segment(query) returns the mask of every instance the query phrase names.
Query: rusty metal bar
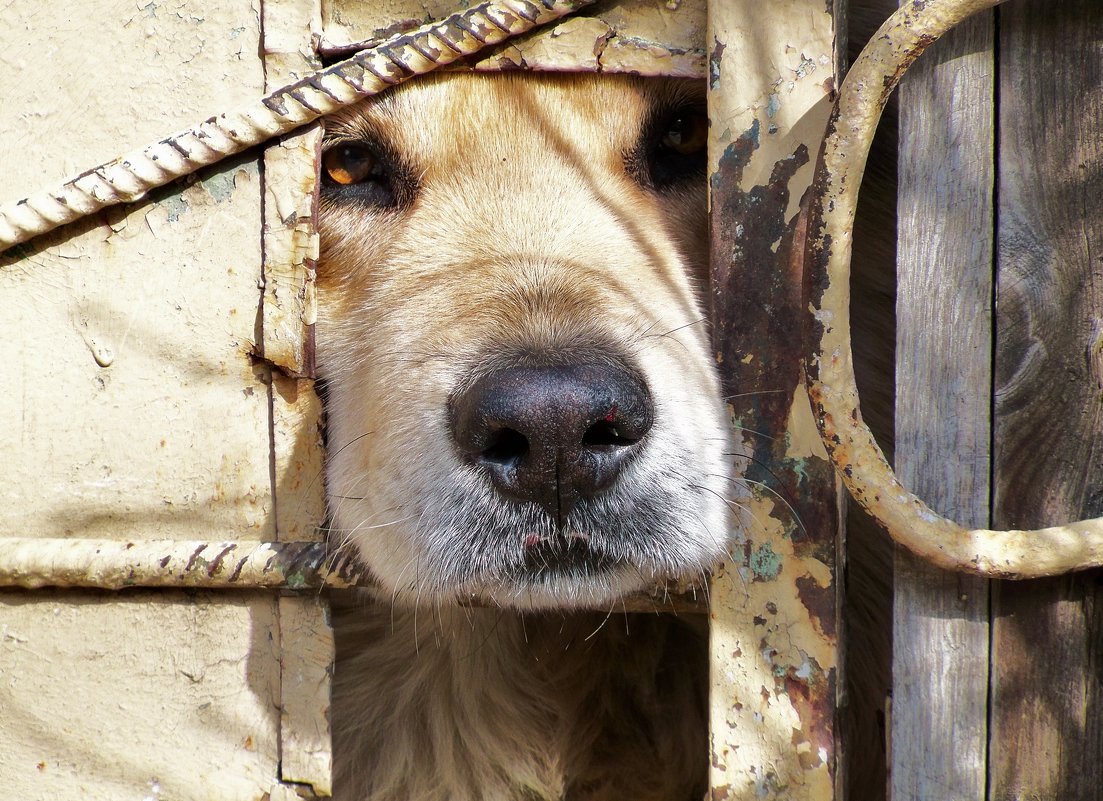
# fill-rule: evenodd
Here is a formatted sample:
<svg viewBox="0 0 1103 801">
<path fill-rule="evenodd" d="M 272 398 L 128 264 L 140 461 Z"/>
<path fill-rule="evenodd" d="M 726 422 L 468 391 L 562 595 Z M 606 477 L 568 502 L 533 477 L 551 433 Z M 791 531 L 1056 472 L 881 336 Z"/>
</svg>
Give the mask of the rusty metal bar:
<svg viewBox="0 0 1103 801">
<path fill-rule="evenodd" d="M 812 158 L 821 141 L 837 76 L 839 32 L 836 3 L 730 1 L 709 3 L 710 257 L 714 354 L 732 425 L 732 452 L 745 492 L 733 502 L 743 512 L 730 534 L 731 559 L 711 577 L 710 655 L 710 798 L 731 801 L 829 801 L 842 798 L 842 763 L 835 720 L 841 676 L 838 538 L 842 495 L 832 465 L 822 447 L 801 380 L 802 342 L 791 334 L 802 322 L 800 261 L 790 261 L 799 235 L 798 204 L 812 180 Z"/>
<path fill-rule="evenodd" d="M 115 204 L 139 200 L 146 192 L 381 91 L 557 19 L 593 2 L 589 0 L 497 0 L 486 2 L 409 33 L 393 36 L 349 59 L 283 87 L 248 106 L 210 118 L 183 131 L 84 172 L 60 186 L 44 190 L 22 200 L 0 206 L 0 251 Z"/>
<path fill-rule="evenodd" d="M 326 542 L 191 541 L 155 540 L 109 540 L 9 538 L 0 540 L 0 586 L 30 588 L 53 587 L 83 587 L 116 590 L 132 587 L 159 587 L 309 589 L 325 586 L 347 587 L 366 582 L 363 570 L 352 558 L 332 558 Z"/>
<path fill-rule="evenodd" d="M 805 261 L 806 322 L 810 346 L 805 371 L 822 438 L 851 494 L 900 545 L 942 567 L 991 577 L 1024 578 L 1052 575 L 1103 565 L 1103 518 L 1032 531 L 967 529 L 935 513 L 899 482 L 861 418 L 853 370 L 849 331 L 849 296 L 850 236 L 865 159 L 884 104 L 906 69 L 929 45 L 968 15 L 996 6 L 1004 0 L 914 0 L 905 4 L 884 24 L 854 64 L 840 90 L 817 169 L 816 191 L 808 222 L 808 248 Z"/>
<path fill-rule="evenodd" d="M 248 541 L 107 540 L 0 537 L 0 587 L 35 589 L 46 587 L 74 587 L 114 590 L 142 587 L 215 589 L 318 590 L 324 588 L 372 588 L 377 586 L 352 551 L 336 551 L 325 542 L 272 542 Z M 691 587 L 677 586 L 634 595 L 617 604 L 615 611 L 703 613 L 708 608 L 704 594 Z M 469 605 L 484 605 L 477 596 L 458 600 Z"/>
</svg>

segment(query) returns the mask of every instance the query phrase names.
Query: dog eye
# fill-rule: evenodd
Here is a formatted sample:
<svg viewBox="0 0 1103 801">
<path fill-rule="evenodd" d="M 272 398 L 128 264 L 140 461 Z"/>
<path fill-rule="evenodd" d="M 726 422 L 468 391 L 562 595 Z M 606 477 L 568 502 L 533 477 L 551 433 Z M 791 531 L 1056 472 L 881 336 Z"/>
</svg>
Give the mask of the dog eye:
<svg viewBox="0 0 1103 801">
<path fill-rule="evenodd" d="M 707 147 L 709 123 L 705 107 L 693 106 L 679 109 L 657 120 L 645 144 L 646 162 L 646 182 L 658 190 L 701 178 L 705 175 L 707 163 Z"/>
<path fill-rule="evenodd" d="M 331 148 L 324 153 L 322 159 L 322 166 L 326 176 L 336 184 L 345 185 L 356 184 L 373 177 L 382 178 L 382 169 L 377 156 L 369 149 L 362 145 L 344 143 Z"/>
<path fill-rule="evenodd" d="M 707 147 L 708 127 L 708 118 L 704 113 L 682 112 L 670 118 L 666 130 L 660 141 L 660 147 L 674 151 L 684 156 L 689 156 L 703 151 Z"/>
<path fill-rule="evenodd" d="M 349 202 L 372 208 L 392 208 L 398 206 L 408 193 L 401 177 L 403 173 L 392 168 L 391 161 L 378 149 L 362 142 L 338 142 L 324 150 L 321 158 L 322 196 L 332 202 Z"/>
</svg>

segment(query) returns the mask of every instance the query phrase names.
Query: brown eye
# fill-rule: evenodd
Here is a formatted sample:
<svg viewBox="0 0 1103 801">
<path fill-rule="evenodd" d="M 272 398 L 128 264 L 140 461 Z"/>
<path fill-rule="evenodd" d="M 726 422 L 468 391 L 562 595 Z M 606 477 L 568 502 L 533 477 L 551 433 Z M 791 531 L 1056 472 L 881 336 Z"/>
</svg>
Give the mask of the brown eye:
<svg viewBox="0 0 1103 801">
<path fill-rule="evenodd" d="M 705 114 L 691 111 L 687 111 L 671 118 L 660 143 L 661 146 L 677 153 L 688 156 L 700 152 L 706 148 L 708 135 L 708 119 Z"/>
<path fill-rule="evenodd" d="M 707 167 L 707 148 L 709 123 L 704 103 L 692 103 L 656 114 L 645 129 L 638 149 L 629 163 L 629 171 L 636 171 L 637 179 L 653 190 L 660 191 L 689 184 L 704 177 Z"/>
<path fill-rule="evenodd" d="M 377 178 L 382 174 L 377 156 L 370 150 L 362 145 L 348 143 L 336 145 L 327 150 L 322 157 L 322 166 L 326 176 L 335 183 L 343 185 L 358 184 L 370 178 Z"/>
</svg>

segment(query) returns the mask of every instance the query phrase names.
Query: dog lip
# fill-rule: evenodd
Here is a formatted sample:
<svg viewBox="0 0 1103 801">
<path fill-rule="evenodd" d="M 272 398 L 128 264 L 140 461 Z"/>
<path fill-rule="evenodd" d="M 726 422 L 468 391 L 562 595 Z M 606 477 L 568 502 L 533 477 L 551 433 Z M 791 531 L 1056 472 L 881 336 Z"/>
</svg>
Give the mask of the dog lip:
<svg viewBox="0 0 1103 801">
<path fill-rule="evenodd" d="M 523 574 L 536 577 L 558 575 L 593 575 L 611 570 L 621 565 L 621 561 L 594 547 L 586 535 L 577 533 L 544 538 L 532 535 L 525 538 L 524 547 Z"/>
</svg>

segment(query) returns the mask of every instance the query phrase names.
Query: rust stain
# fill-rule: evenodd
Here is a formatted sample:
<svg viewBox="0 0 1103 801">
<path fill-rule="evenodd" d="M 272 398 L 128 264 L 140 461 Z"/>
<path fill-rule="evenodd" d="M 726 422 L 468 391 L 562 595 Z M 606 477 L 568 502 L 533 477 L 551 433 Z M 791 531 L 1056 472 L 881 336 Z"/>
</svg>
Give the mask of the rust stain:
<svg viewBox="0 0 1103 801">
<path fill-rule="evenodd" d="M 805 232 L 799 214 L 786 219 L 797 173 L 809 163 L 809 150 L 803 143 L 769 159 L 767 179 L 751 186 L 743 181 L 752 161 L 762 160 L 762 122 L 757 120 L 725 146 L 710 182 L 713 238 L 710 251 L 715 354 L 733 420 L 743 427 L 769 435 L 739 437 L 748 453 L 747 481 L 762 488 L 760 509 L 768 516 L 747 532 L 734 566 L 746 588 L 745 618 L 754 624 L 755 638 L 749 641 L 734 625 L 727 637 L 743 643 L 741 660 L 732 664 L 729 682 L 736 697 L 727 699 L 729 721 L 741 729 L 727 741 L 754 743 L 752 750 L 733 760 L 730 749 L 722 758 L 728 783 L 736 769 L 749 783 L 735 794 L 753 793 L 760 797 L 781 797 L 796 784 L 812 781 L 818 787 L 834 783 L 836 669 L 834 665 L 836 598 L 830 568 L 835 562 L 836 498 L 831 464 L 804 446 L 795 408 L 802 403 L 803 320 L 801 271 Z M 774 748 L 792 749 L 783 760 L 768 756 Z M 749 708 L 733 714 L 733 702 Z M 729 789 L 713 796 L 730 797 Z"/>
</svg>

